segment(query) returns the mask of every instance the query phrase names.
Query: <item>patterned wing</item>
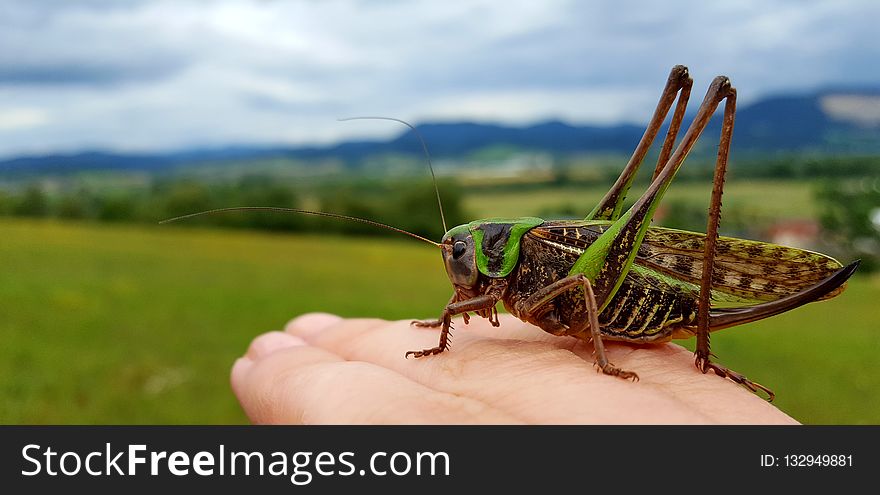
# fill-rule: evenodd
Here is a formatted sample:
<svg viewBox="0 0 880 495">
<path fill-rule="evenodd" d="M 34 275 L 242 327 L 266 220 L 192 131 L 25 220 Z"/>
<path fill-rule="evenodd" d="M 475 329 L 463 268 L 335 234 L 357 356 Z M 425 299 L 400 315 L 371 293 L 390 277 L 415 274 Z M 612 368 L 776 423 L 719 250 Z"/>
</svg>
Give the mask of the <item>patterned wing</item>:
<svg viewBox="0 0 880 495">
<path fill-rule="evenodd" d="M 839 262 L 828 256 L 810 251 L 768 243 L 721 236 L 718 241 L 713 274 L 712 300 L 720 305 L 751 304 L 776 300 L 812 287 L 838 271 L 842 266 Z M 654 272 L 699 286 L 702 273 L 703 252 L 705 240 L 704 234 L 652 226 L 635 263 Z M 835 296 L 845 289 L 843 285 L 820 299 L 827 299 Z"/>
<path fill-rule="evenodd" d="M 713 307 L 736 307 L 777 300 L 813 286 L 838 271 L 843 266 L 831 257 L 810 251 L 767 243 L 722 236 L 718 239 L 711 298 Z M 630 281 L 639 285 L 648 285 L 664 291 L 671 289 L 697 297 L 701 277 L 705 234 L 652 226 L 648 231 L 632 267 Z M 542 241 L 578 256 L 610 223 L 599 221 L 561 221 L 547 223 L 533 230 L 532 235 Z M 821 298 L 826 299 L 836 296 L 845 289 L 844 284 Z"/>
</svg>

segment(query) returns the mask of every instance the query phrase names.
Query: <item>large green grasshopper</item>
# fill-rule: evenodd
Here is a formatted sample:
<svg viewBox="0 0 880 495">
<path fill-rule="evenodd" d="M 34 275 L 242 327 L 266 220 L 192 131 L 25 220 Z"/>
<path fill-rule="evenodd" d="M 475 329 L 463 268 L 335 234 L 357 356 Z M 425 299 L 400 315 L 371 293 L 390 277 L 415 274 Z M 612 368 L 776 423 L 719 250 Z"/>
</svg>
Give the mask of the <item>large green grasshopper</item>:
<svg viewBox="0 0 880 495">
<path fill-rule="evenodd" d="M 447 351 L 453 316 L 476 313 L 498 327 L 497 305 L 500 301 L 510 313 L 555 335 L 570 335 L 593 342 L 597 366 L 606 374 L 637 380 L 637 373 L 617 368 L 606 359 L 603 339 L 646 344 L 696 336 L 695 364 L 704 374 L 710 370 L 755 392 L 764 391 L 772 401 L 774 392 L 742 375 L 710 361 L 709 332 L 766 318 L 814 301 L 828 299 L 841 293 L 859 261 L 844 267 L 830 256 L 799 249 L 760 242 L 718 236 L 722 192 L 734 122 L 736 92 L 726 77 L 715 77 L 689 128 L 673 151 L 693 84 L 685 66 L 675 66 L 671 72 L 652 119 L 623 172 L 604 198 L 583 220 L 545 220 L 534 217 L 482 219 L 449 229 L 439 243 L 374 221 L 321 212 L 284 208 L 262 207 L 225 208 L 176 218 L 169 221 L 205 213 L 235 210 L 280 210 L 354 220 L 401 232 L 440 247 L 446 271 L 455 291 L 437 320 L 412 322 L 418 326 L 440 328 L 439 344 L 433 348 L 408 352 L 406 356 L 422 357 Z M 722 100 L 725 105 L 706 234 L 651 226 L 653 216 L 674 177 Z M 637 172 L 674 103 L 675 108 L 650 185 L 633 206 L 623 212 L 623 202 Z"/>
<path fill-rule="evenodd" d="M 695 364 L 704 374 L 710 370 L 754 391 L 763 390 L 772 401 L 773 391 L 709 360 L 709 332 L 769 317 L 817 300 L 829 299 L 841 293 L 859 261 L 845 267 L 829 256 L 800 249 L 747 240 L 718 236 L 722 191 L 734 122 L 736 92 L 726 77 L 715 77 L 694 119 L 678 146 L 672 151 L 684 114 L 692 83 L 686 67 L 674 67 L 652 118 L 635 152 L 611 190 L 582 221 L 549 221 L 533 217 L 479 220 L 450 229 L 440 243 L 443 260 L 455 292 L 437 320 L 413 322 L 419 326 L 440 327 L 440 339 L 437 347 L 406 353 L 417 358 L 446 351 L 452 316 L 473 312 L 498 325 L 496 304 L 500 301 L 511 314 L 552 334 L 573 336 L 593 342 L 598 367 L 606 374 L 637 380 L 637 374 L 612 366 L 605 355 L 603 339 L 640 343 L 652 343 L 696 336 Z M 721 102 L 726 101 L 706 234 L 650 226 L 653 215 L 677 171 Z M 677 103 L 650 186 L 631 208 L 623 212 L 623 203 L 632 181 L 676 98 Z"/>
</svg>

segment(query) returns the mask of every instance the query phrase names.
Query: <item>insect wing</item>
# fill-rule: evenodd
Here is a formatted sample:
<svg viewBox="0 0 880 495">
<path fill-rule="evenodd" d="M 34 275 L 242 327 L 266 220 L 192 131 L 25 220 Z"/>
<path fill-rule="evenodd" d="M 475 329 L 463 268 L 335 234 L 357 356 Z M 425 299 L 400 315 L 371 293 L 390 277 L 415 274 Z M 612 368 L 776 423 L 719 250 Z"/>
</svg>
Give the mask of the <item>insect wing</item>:
<svg viewBox="0 0 880 495">
<path fill-rule="evenodd" d="M 828 256 L 810 251 L 767 243 L 721 236 L 718 241 L 711 298 L 713 307 L 737 307 L 777 300 L 811 287 L 837 272 L 842 266 L 839 262 Z M 631 284 L 648 285 L 660 290 L 688 293 L 694 297 L 698 295 L 701 275 L 705 234 L 653 226 L 648 231 L 628 276 Z M 607 228 L 610 222 L 600 221 L 560 221 L 546 223 L 530 232 L 531 236 L 546 244 L 577 257 Z M 843 284 L 820 299 L 829 299 L 845 289 Z"/>
</svg>

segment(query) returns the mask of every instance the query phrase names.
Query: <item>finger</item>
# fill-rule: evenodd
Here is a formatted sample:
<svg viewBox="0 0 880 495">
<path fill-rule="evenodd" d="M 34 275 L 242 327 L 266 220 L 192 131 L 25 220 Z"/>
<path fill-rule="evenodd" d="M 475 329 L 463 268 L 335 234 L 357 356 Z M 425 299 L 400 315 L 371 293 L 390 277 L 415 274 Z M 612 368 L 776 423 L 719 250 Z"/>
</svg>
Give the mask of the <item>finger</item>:
<svg viewBox="0 0 880 495">
<path fill-rule="evenodd" d="M 337 355 L 319 348 L 298 345 L 277 349 L 256 359 L 244 358 L 236 363 L 233 371 L 235 392 L 247 415 L 254 423 L 289 423 L 334 424 L 379 423 L 393 424 L 416 423 L 510 423 L 516 420 L 473 399 L 457 397 L 430 389 L 387 369 L 363 362 L 347 362 Z M 255 340 L 270 340 L 276 338 L 265 335 Z"/>
<path fill-rule="evenodd" d="M 241 358 L 237 359 L 232 368 L 230 376 L 230 383 L 234 393 L 238 394 L 241 390 L 244 378 L 252 367 L 255 361 L 278 350 L 290 347 L 307 345 L 305 341 L 299 337 L 281 332 L 273 331 L 259 336 L 252 341 L 245 355 Z"/>
<path fill-rule="evenodd" d="M 305 336 L 311 333 L 317 333 L 330 326 L 339 322 L 343 319 L 337 315 L 326 313 L 314 312 L 301 315 L 289 321 L 285 327 L 285 331 L 293 335 Z"/>
<path fill-rule="evenodd" d="M 255 361 L 270 354 L 275 351 L 286 348 L 306 345 L 305 341 L 299 337 L 281 332 L 273 331 L 256 337 L 251 343 L 245 355 L 234 362 L 230 376 L 230 382 L 233 392 L 240 397 L 244 390 L 244 384 L 245 378 L 253 366 Z"/>
<path fill-rule="evenodd" d="M 242 357 L 237 359 L 234 363 L 230 373 L 230 383 L 232 391 L 240 401 L 245 391 L 245 379 L 253 365 L 253 361 L 246 357 Z"/>
<path fill-rule="evenodd" d="M 301 338 L 284 332 L 274 331 L 260 335 L 253 340 L 248 349 L 245 356 L 252 360 L 258 360 L 278 350 L 290 347 L 306 345 L 306 342 Z"/>
<path fill-rule="evenodd" d="M 551 342 L 488 338 L 462 330 L 454 352 L 417 360 L 401 358 L 406 351 L 436 345 L 437 333 L 411 328 L 407 322 L 387 322 L 380 320 L 345 320 L 304 337 L 311 345 L 321 347 L 350 360 L 362 360 L 389 368 L 417 382 L 441 391 L 474 398 L 511 414 L 527 422 L 546 423 L 577 423 L 588 422 L 611 423 L 631 422 L 644 423 L 705 423 L 711 420 L 652 387 L 598 375 L 592 365 L 570 351 Z M 620 412 L 657 412 L 643 415 L 622 414 Z"/>
</svg>

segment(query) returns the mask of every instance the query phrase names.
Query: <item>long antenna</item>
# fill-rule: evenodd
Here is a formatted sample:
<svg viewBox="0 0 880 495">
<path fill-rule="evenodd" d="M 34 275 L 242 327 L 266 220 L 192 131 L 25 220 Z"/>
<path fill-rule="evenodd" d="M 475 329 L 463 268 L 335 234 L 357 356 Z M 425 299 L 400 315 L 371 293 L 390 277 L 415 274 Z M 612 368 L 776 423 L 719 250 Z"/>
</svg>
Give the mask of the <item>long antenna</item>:
<svg viewBox="0 0 880 495">
<path fill-rule="evenodd" d="M 419 140 L 423 149 L 431 175 L 437 201 L 439 209 L 444 232 L 448 232 L 439 192 L 429 152 L 426 143 L 421 134 L 413 125 L 403 120 L 391 117 L 373 116 L 357 116 L 359 117 L 340 118 L 336 120 L 341 121 L 364 120 L 384 120 L 398 122 L 410 128 Z"/>
<path fill-rule="evenodd" d="M 307 210 L 295 208 L 252 206 L 246 206 L 244 207 L 232 207 L 213 209 L 166 219 L 159 222 L 159 224 L 164 224 L 199 216 L 234 211 L 269 211 L 295 213 L 326 217 L 358 222 L 400 233 L 407 235 L 422 241 L 439 247 L 441 245 L 436 242 L 408 231 L 371 220 L 339 214 Z"/>
</svg>

